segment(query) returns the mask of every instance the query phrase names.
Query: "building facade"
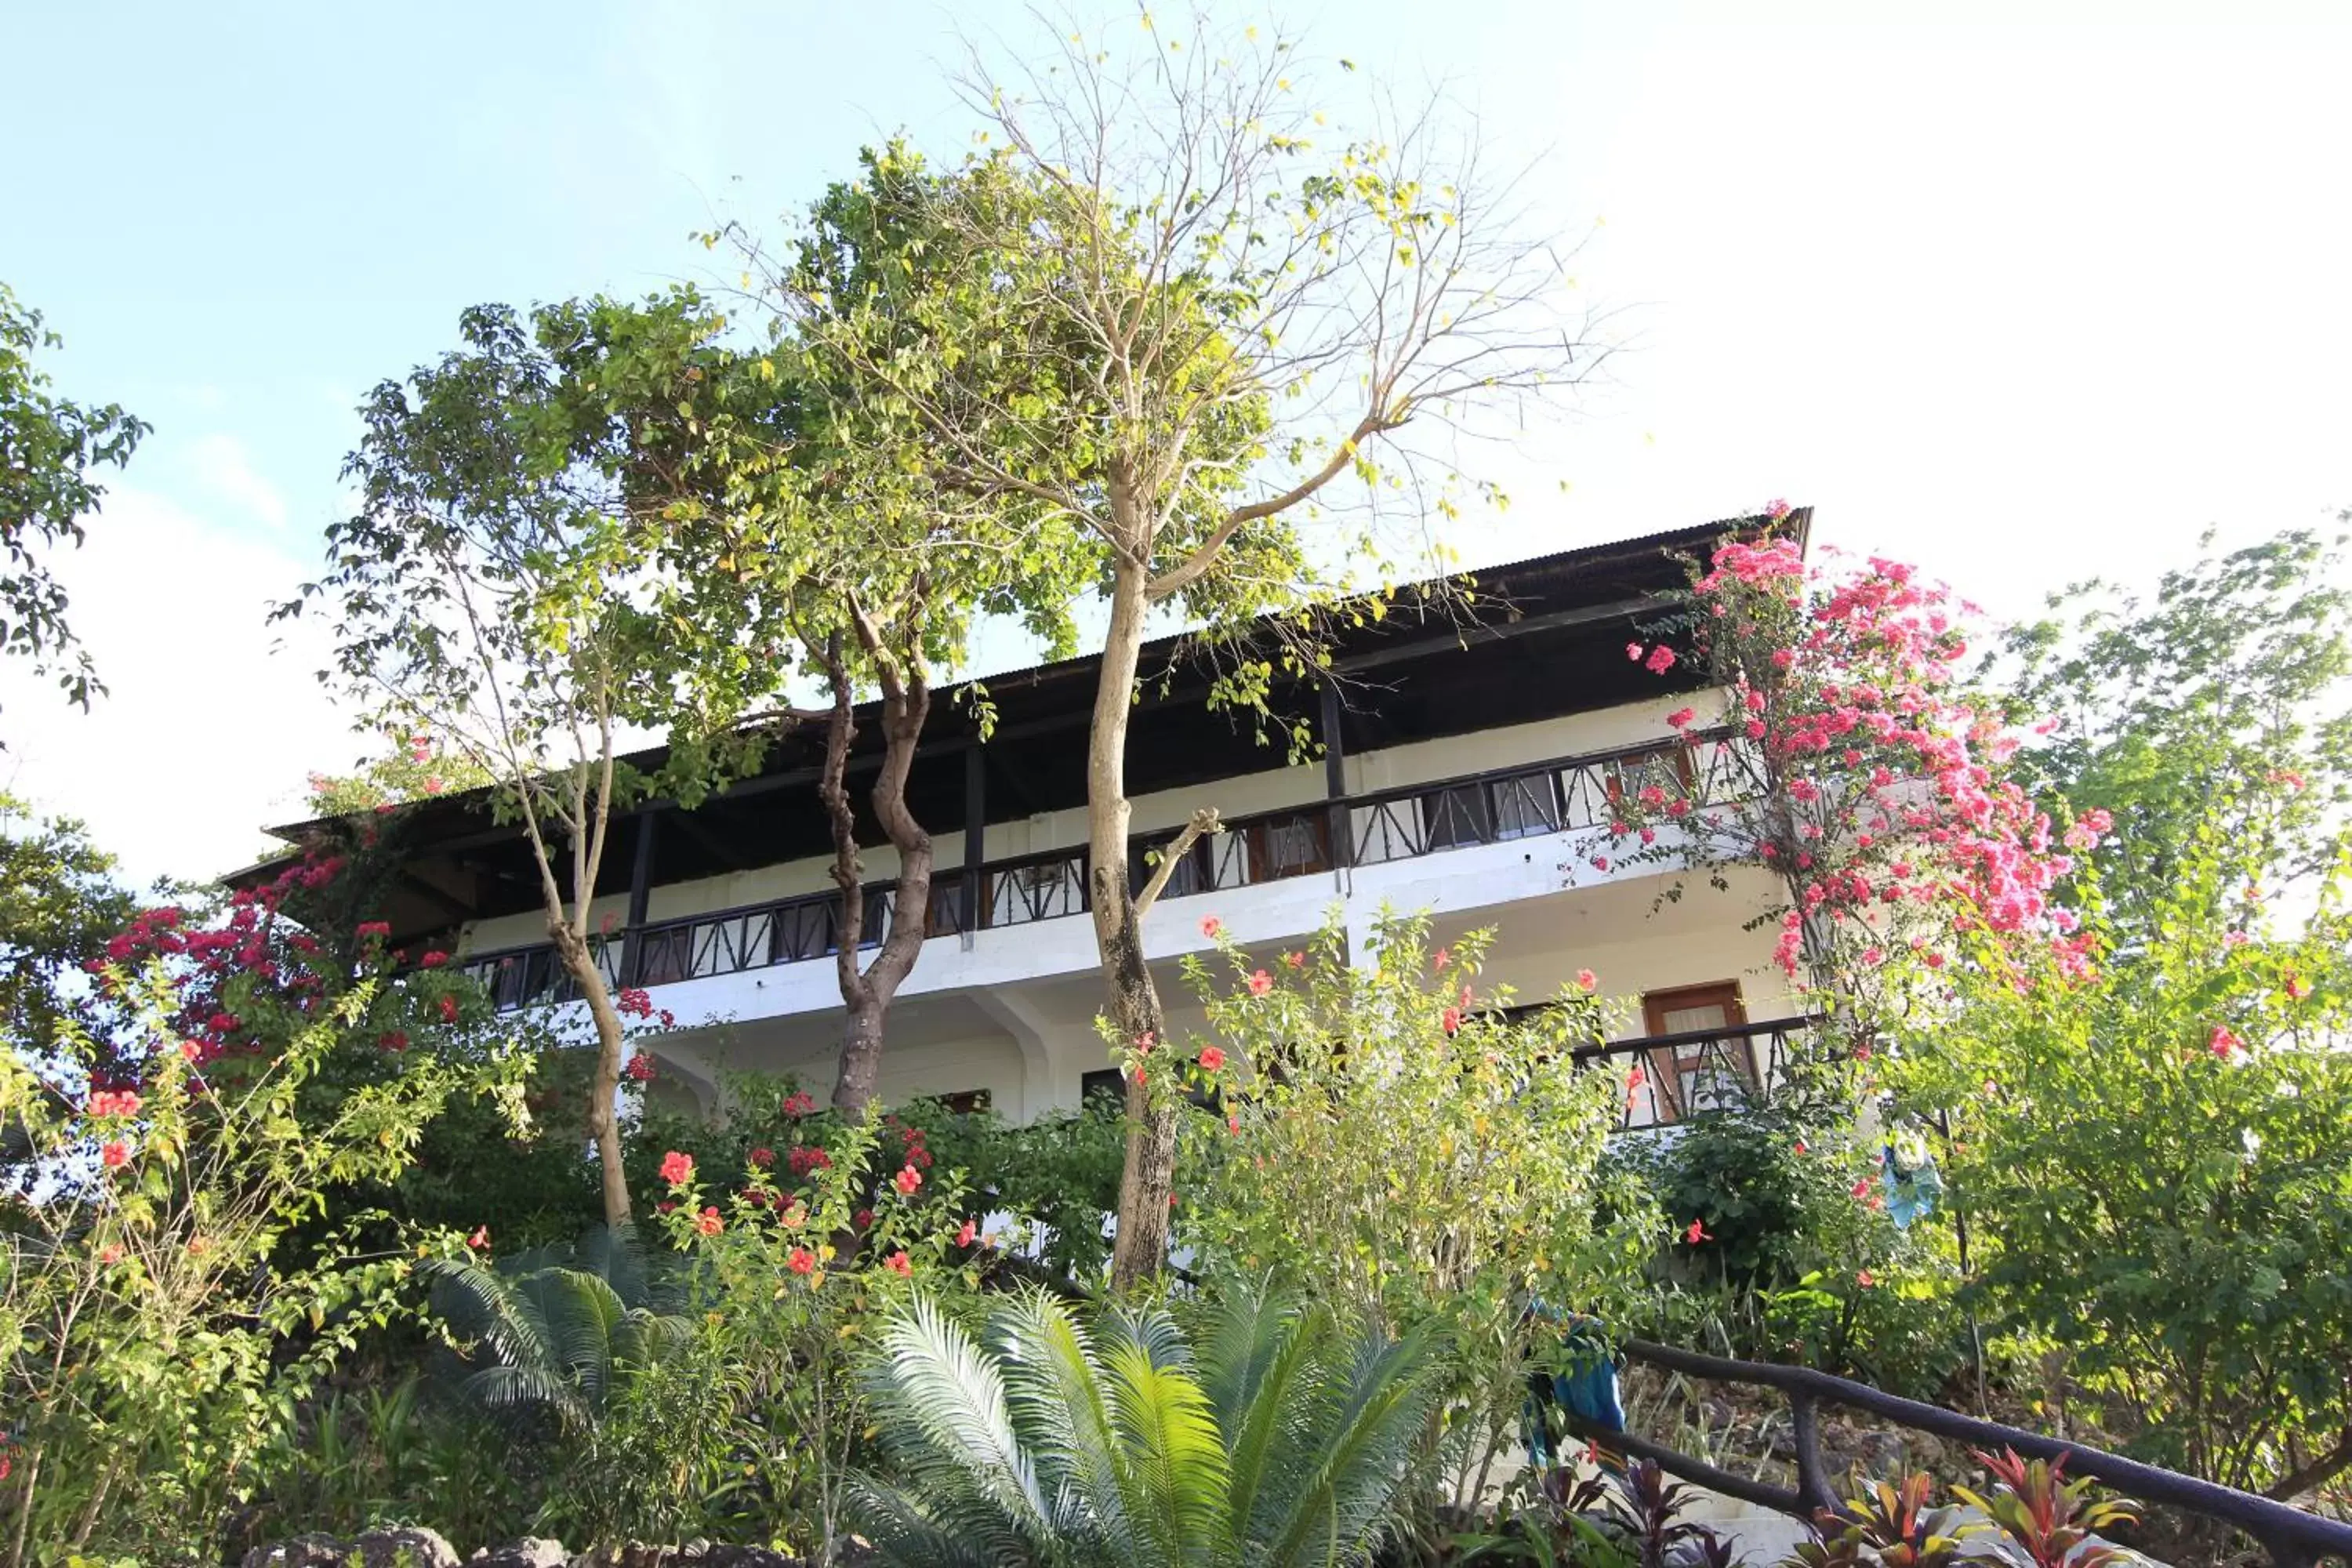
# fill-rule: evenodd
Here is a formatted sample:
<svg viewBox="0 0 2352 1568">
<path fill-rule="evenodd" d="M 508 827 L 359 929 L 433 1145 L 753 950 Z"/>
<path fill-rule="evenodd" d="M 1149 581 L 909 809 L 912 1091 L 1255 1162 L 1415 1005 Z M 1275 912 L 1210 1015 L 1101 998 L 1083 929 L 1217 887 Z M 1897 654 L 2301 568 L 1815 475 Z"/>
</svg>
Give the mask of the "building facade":
<svg viewBox="0 0 2352 1568">
<path fill-rule="evenodd" d="M 1629 1121 L 1668 1122 L 1718 1091 L 1727 1075 L 1766 1083 L 1802 1011 L 1770 957 L 1774 931 L 1755 924 L 1778 891 L 1759 872 L 1666 901 L 1672 868 L 1594 864 L 1613 800 L 1655 769 L 1717 766 L 1731 737 L 1685 744 L 1665 716 L 1705 699 L 1685 672 L 1662 679 L 1626 658 L 1626 647 L 1665 615 L 1683 564 L 1744 521 L 1566 552 L 1478 574 L 1468 607 L 1440 615 L 1409 592 L 1394 613 L 1342 637 L 1328 680 L 1276 693 L 1276 706 L 1308 717 L 1320 754 L 1293 763 L 1244 717 L 1212 710 L 1205 677 L 1180 642 L 1154 646 L 1129 747 L 1136 880 L 1198 807 L 1215 806 L 1226 826 L 1185 855 L 1144 927 L 1176 1043 L 1202 1022 L 1176 966 L 1206 946 L 1204 916 L 1268 961 L 1335 919 L 1360 952 L 1382 910 L 1428 913 L 1441 940 L 1488 926 L 1496 932 L 1484 977 L 1536 1004 L 1589 968 L 1618 1007 L 1620 1043 L 1607 1054 L 1643 1064 Z M 942 700 L 909 780 L 908 802 L 936 843 L 929 941 L 890 1012 L 880 1090 L 888 1101 L 934 1094 L 1029 1121 L 1115 1082 L 1096 1022 L 1104 996 L 1088 911 L 1084 763 L 1096 661 L 1083 658 L 986 680 L 998 721 L 984 740 Z M 814 787 L 816 737 L 787 737 L 758 775 L 691 810 L 656 802 L 617 819 L 595 909 L 608 978 L 646 990 L 680 1026 L 652 1042 L 664 1084 L 717 1112 L 728 1068 L 790 1073 L 820 1099 L 831 1089 L 842 1017 L 833 954 L 842 937 L 824 817 Z M 443 798 L 407 814 L 388 910 L 398 941 L 450 945 L 503 1007 L 575 1006 L 548 944 L 524 847 L 477 802 Z M 893 895 L 895 854 L 877 832 L 863 856 L 871 942 Z M 861 793 L 877 752 L 854 752 L 851 785 Z"/>
</svg>

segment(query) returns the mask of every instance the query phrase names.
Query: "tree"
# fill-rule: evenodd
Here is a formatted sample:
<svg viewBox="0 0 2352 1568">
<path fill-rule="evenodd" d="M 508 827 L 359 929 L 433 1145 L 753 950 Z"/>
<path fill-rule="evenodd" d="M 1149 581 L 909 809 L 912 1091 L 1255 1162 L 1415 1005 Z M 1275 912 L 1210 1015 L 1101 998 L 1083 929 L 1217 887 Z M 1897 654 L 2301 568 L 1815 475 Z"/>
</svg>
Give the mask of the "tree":
<svg viewBox="0 0 2352 1568">
<path fill-rule="evenodd" d="M 1090 904 L 1115 1031 L 1129 1041 L 1159 1034 L 1162 1021 L 1140 926 L 1159 888 L 1129 884 L 1126 743 L 1146 634 L 1155 616 L 1181 616 L 1229 630 L 1272 611 L 1273 648 L 1226 648 L 1216 699 L 1264 711 L 1277 675 L 1311 682 L 1322 666 L 1321 617 L 1376 549 L 1384 503 L 1453 513 L 1457 485 L 1422 434 L 1454 433 L 1573 378 L 1594 351 L 1559 305 L 1573 284 L 1543 238 L 1525 237 L 1484 173 L 1475 142 L 1453 137 L 1434 110 L 1405 117 L 1376 106 L 1365 133 L 1323 153 L 1312 142 L 1319 117 L 1292 83 L 1307 70 L 1288 39 L 1213 37 L 1205 22 L 1164 38 L 1146 14 L 1131 54 L 1072 37 L 1046 62 L 1010 81 L 976 61 L 963 84 L 993 143 L 945 181 L 912 189 L 925 230 L 970 264 L 941 268 L 933 287 L 843 299 L 771 276 L 822 380 L 866 401 L 875 459 L 965 495 L 1002 501 L 1084 536 L 1109 603 L 1088 759 Z M 1161 1265 L 1176 1123 L 1136 1094 L 1113 1276 L 1130 1285 Z"/>
<path fill-rule="evenodd" d="M 368 812 L 389 813 L 394 807 L 408 802 L 490 786 L 494 780 L 488 770 L 460 755 L 438 752 L 429 733 L 391 737 L 391 747 L 383 754 L 362 762 L 351 773 L 340 775 L 313 771 L 307 778 L 309 806 L 314 816 L 349 816 Z"/>
<path fill-rule="evenodd" d="M 1658 675 L 1696 659 L 1726 706 L 1702 715 L 1695 703 L 1667 716 L 1685 745 L 1626 778 L 1591 862 L 1604 871 L 1614 860 L 1697 871 L 1722 889 L 1727 866 L 1760 866 L 1782 882 L 1778 963 L 1824 996 L 1853 1030 L 1867 1034 L 1910 986 L 1933 980 L 1969 933 L 2010 941 L 2056 941 L 2061 958 L 2080 959 L 2074 916 L 2052 902 L 2051 889 L 2071 863 L 2053 849 L 2049 817 L 2008 771 L 2020 742 L 1963 689 L 1956 663 L 1967 653 L 1966 626 L 1948 591 L 1902 563 L 1877 557 L 1816 570 L 1788 537 L 1721 543 L 1677 608 L 1625 653 Z M 2072 832 L 2076 847 L 2095 842 L 2106 826 L 2088 816 Z"/>
<path fill-rule="evenodd" d="M 644 531 L 632 525 L 628 479 L 646 454 L 639 415 L 659 389 L 674 393 L 696 376 L 695 351 L 716 329 L 693 295 L 679 292 L 640 308 L 602 300 L 539 308 L 527 322 L 505 307 L 476 307 L 460 318 L 464 347 L 376 389 L 362 412 L 367 432 L 344 469 L 362 492 L 359 511 L 327 530 L 331 569 L 280 613 L 294 614 L 312 597 L 335 601 L 339 647 L 331 672 L 377 728 L 425 736 L 492 780 L 498 809 L 520 826 L 535 859 L 548 935 L 595 1025 L 599 1054 L 586 1118 L 599 1156 L 607 1224 L 630 1217 L 615 1105 L 626 1034 L 592 937 L 590 913 L 614 806 L 648 784 L 623 763 L 619 739 L 629 723 L 691 724 L 667 585 L 654 570 Z M 733 746 L 680 747 L 671 787 L 708 788 L 708 775 L 740 760 Z"/>
<path fill-rule="evenodd" d="M 2274 889 L 2315 880 L 2337 860 L 2352 798 L 2352 592 L 2344 587 L 2343 540 L 2298 530 L 2162 574 L 2151 601 L 2096 581 L 2052 595 L 2053 618 L 2011 630 L 1988 658 L 1983 675 L 1999 684 L 2016 712 L 2047 714 L 2046 739 L 2020 754 L 2020 777 L 2044 795 L 2064 796 L 2079 813 L 2105 812 L 2116 824 L 2121 847 L 2100 858 L 2099 889 L 2115 921 L 2136 928 L 2178 880 L 2174 858 L 2194 843 L 2219 799 L 2232 802 L 2231 828 L 2245 879 Z"/>
<path fill-rule="evenodd" d="M 115 880 L 115 858 L 93 846 L 79 822 L 34 817 L 25 804 L 0 793 L 0 1037 L 30 1047 L 50 1040 L 61 1020 L 78 1010 L 65 982 L 75 971 L 102 956 L 107 942 L 131 920 L 137 900 Z"/>
<path fill-rule="evenodd" d="M 677 413 L 677 458 L 646 468 L 646 494 L 665 496 L 663 558 L 683 588 L 679 610 L 707 650 L 694 661 L 705 728 L 775 720 L 822 726 L 824 749 L 818 786 L 831 828 L 842 908 L 835 968 L 845 1008 L 834 1105 L 853 1118 L 875 1097 L 888 1009 L 930 933 L 933 840 L 909 807 L 905 787 L 934 704 L 936 674 L 962 663 L 970 625 L 983 615 L 1013 616 L 1056 652 L 1073 644 L 1069 608 L 1087 584 L 1090 562 L 1058 520 L 938 483 L 898 462 L 871 460 L 892 423 L 867 405 L 863 384 L 833 376 L 802 337 L 819 308 L 778 315 L 772 341 L 705 376 Z M 785 299 L 824 302 L 824 327 L 883 336 L 893 330 L 897 300 L 948 289 L 984 263 L 931 221 L 941 184 L 902 149 L 867 155 L 864 178 L 836 184 L 815 205 L 791 258 Z M 869 962 L 860 956 L 867 913 L 855 800 L 846 779 L 858 700 L 876 696 L 883 755 L 865 800 L 899 862 L 887 930 Z M 801 677 L 813 674 L 831 700 L 824 709 L 770 708 Z M 990 712 L 975 689 L 975 718 L 984 739 Z"/>
<path fill-rule="evenodd" d="M 34 353 L 61 347 L 61 339 L 43 328 L 41 312 L 22 305 L 5 283 L 0 283 L 0 651 L 29 658 L 37 673 L 56 672 L 69 700 L 87 709 L 93 691 L 102 691 L 86 652 L 80 649 L 66 620 L 67 595 L 41 560 L 39 551 L 64 540 L 78 546 L 84 536 L 83 519 L 96 510 L 105 492 L 88 474 L 94 467 L 126 466 L 138 443 L 152 428 L 115 405 L 84 406 L 55 396 L 47 374 L 34 367 Z"/>
</svg>

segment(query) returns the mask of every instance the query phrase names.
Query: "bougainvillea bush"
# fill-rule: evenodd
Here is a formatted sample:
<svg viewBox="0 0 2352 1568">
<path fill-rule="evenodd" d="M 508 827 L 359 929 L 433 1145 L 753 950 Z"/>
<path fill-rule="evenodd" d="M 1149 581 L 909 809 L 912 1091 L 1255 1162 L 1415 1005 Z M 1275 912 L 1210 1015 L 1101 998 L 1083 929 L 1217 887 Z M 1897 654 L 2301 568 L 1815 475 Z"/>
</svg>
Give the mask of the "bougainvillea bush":
<svg viewBox="0 0 2352 1568">
<path fill-rule="evenodd" d="M 1297 952 L 1247 953 L 1232 944 L 1213 917 L 1204 927 L 1220 944 L 1213 961 L 1187 960 L 1187 976 L 1207 1009 L 1206 1029 L 1197 1042 L 1123 1041 L 1124 1069 L 1158 1095 L 1213 1098 L 1217 1108 L 1189 1118 L 1174 1194 L 1176 1242 L 1211 1282 L 1277 1283 L 1400 1334 L 1437 1331 L 1454 1345 L 1438 1459 L 1456 1497 L 1470 1495 L 1496 1456 L 1512 1443 L 1528 1362 L 1559 1350 L 1559 1323 L 1532 1305 L 1605 1314 L 1624 1300 L 1660 1228 L 1635 1188 L 1603 1182 L 1601 1155 L 1628 1092 L 1622 1073 L 1570 1070 L 1570 1051 L 1605 1037 L 1604 1010 L 1588 978 L 1552 1005 L 1510 1019 L 1508 992 L 1479 984 L 1489 932 L 1433 949 L 1423 919 L 1383 918 L 1371 934 L 1370 962 L 1351 966 L 1345 934 L 1331 926 Z"/>
<path fill-rule="evenodd" d="M 2004 773 L 2021 739 L 1968 699 L 1958 665 L 1968 651 L 1964 606 L 1906 564 L 1877 557 L 1813 567 L 1792 539 L 1771 537 L 1720 544 L 1670 616 L 1624 651 L 1657 674 L 1696 662 L 1707 673 L 1711 694 L 1668 715 L 1694 760 L 1647 773 L 1616 802 L 1616 817 L 1589 849 L 1594 864 L 1653 864 L 1723 881 L 1728 866 L 1761 866 L 1784 885 L 1776 960 L 1790 976 L 1821 994 L 1830 1012 L 1864 1025 L 1952 960 L 1957 939 L 1974 934 L 2050 946 L 2062 963 L 2080 959 L 2074 915 L 2052 903 L 2051 887 L 2070 867 L 2045 813 Z M 2074 827 L 2077 847 L 2096 839 L 2105 823 L 2088 817 Z"/>
</svg>

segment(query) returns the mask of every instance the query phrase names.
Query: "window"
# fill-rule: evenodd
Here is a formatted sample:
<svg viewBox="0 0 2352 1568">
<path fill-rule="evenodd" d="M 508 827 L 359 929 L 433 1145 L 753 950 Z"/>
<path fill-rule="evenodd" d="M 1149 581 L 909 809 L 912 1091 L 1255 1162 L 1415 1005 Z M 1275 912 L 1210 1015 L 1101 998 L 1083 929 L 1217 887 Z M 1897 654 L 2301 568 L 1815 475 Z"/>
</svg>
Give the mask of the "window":
<svg viewBox="0 0 2352 1568">
<path fill-rule="evenodd" d="M 1560 826 L 1560 812 L 1556 783 L 1558 774 L 1549 771 L 1538 773 L 1524 774 L 1496 780 L 1490 785 L 1496 840 L 1506 840 L 1558 831 Z"/>
<path fill-rule="evenodd" d="M 1747 1019 L 1736 980 L 1650 992 L 1643 996 L 1644 1026 L 1650 1037 L 1684 1035 L 1697 1031 L 1716 1032 L 1717 1037 L 1657 1047 L 1643 1053 L 1648 1080 L 1634 1100 L 1635 1119 L 1654 1124 L 1677 1121 L 1696 1111 L 1738 1105 L 1756 1084 L 1755 1065 L 1749 1041 L 1721 1033 L 1743 1026 Z"/>
<path fill-rule="evenodd" d="M 1326 845 L 1328 819 L 1320 814 L 1303 814 L 1261 822 L 1248 829 L 1253 881 L 1265 881 L 1329 869 L 1330 864 Z"/>
<path fill-rule="evenodd" d="M 1495 839 L 1493 811 L 1485 789 L 1480 784 L 1472 784 L 1425 793 L 1420 799 L 1427 850 L 1486 844 Z"/>
<path fill-rule="evenodd" d="M 1124 1104 L 1125 1089 L 1122 1073 L 1114 1068 L 1083 1073 L 1081 1080 L 1081 1101 L 1090 1101 L 1099 1095 L 1109 1096 L 1115 1102 Z"/>
<path fill-rule="evenodd" d="M 1169 899 L 1188 897 L 1215 886 L 1210 868 L 1211 846 L 1205 838 L 1197 841 L 1171 869 L 1160 897 Z M 1158 872 L 1162 858 L 1173 845 L 1176 835 L 1163 835 L 1144 843 L 1139 861 L 1137 890 Z"/>
</svg>

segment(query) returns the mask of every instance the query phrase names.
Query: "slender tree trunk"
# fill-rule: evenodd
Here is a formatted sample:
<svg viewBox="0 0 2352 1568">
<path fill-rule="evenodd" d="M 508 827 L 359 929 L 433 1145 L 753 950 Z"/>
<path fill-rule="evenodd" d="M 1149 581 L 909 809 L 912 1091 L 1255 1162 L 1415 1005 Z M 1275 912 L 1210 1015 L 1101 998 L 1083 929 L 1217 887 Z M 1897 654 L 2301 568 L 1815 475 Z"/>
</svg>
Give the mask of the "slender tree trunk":
<svg viewBox="0 0 2352 1568">
<path fill-rule="evenodd" d="M 624 1027 L 606 981 L 587 942 L 565 920 L 553 919 L 548 926 L 559 957 L 588 1006 L 598 1034 L 598 1055 L 592 1083 L 586 1121 L 588 1133 L 598 1152 L 606 1226 L 619 1226 L 631 1219 L 631 1202 L 623 1164 L 623 1152 L 616 1110 L 625 1040 Z"/>
<path fill-rule="evenodd" d="M 831 874 L 842 894 L 842 927 L 836 949 L 836 972 L 845 1011 L 833 1106 L 846 1117 L 861 1116 L 877 1093 L 889 1005 L 913 966 L 926 938 L 934 858 L 932 839 L 906 805 L 906 784 L 928 714 L 929 689 L 920 673 L 902 680 L 868 625 L 861 623 L 860 635 L 881 671 L 884 760 L 868 799 L 876 817 L 898 854 L 899 867 L 888 930 L 873 963 L 859 969 L 865 900 L 854 813 L 845 780 L 848 751 L 855 733 L 852 682 L 836 634 L 820 651 L 835 694 L 820 791 L 830 818 L 835 854 Z"/>
<path fill-rule="evenodd" d="M 1124 754 L 1148 606 L 1146 570 L 1129 559 L 1115 564 L 1111 612 L 1090 731 L 1088 773 L 1091 912 L 1108 991 L 1108 1013 L 1121 1038 L 1158 1040 L 1164 1027 L 1160 1003 L 1146 962 L 1127 866 L 1130 806 L 1124 791 Z M 1126 1092 L 1129 1123 L 1121 1181 L 1112 1268 L 1113 1289 L 1127 1289 L 1156 1275 L 1166 1258 L 1178 1121 L 1173 1105 L 1153 1106 L 1147 1083 L 1130 1082 Z"/>
</svg>

